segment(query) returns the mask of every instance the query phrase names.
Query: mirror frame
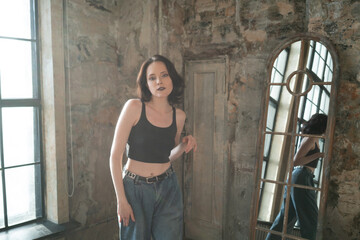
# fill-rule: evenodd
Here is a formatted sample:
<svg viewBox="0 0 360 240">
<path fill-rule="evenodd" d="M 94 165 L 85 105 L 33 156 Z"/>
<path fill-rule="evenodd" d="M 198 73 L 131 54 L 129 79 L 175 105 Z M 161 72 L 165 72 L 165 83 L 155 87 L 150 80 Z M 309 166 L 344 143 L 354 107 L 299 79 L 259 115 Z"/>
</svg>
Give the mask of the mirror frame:
<svg viewBox="0 0 360 240">
<path fill-rule="evenodd" d="M 338 89 L 339 65 L 338 56 L 334 47 L 330 41 L 325 37 L 315 33 L 303 33 L 299 34 L 296 34 L 281 41 L 281 42 L 271 54 L 269 57 L 267 67 L 267 73 L 266 82 L 263 91 L 263 95 L 259 125 L 257 144 L 256 153 L 257 158 L 255 168 L 255 172 L 254 177 L 255 187 L 252 198 L 250 221 L 250 239 L 255 240 L 257 228 L 259 204 L 260 182 L 262 167 L 263 152 L 265 139 L 267 112 L 269 99 L 268 88 L 270 87 L 269 83 L 271 82 L 271 74 L 274 63 L 281 51 L 288 47 L 293 43 L 302 40 L 311 40 L 319 42 L 327 48 L 331 55 L 333 62 L 333 75 L 331 88 L 328 118 L 328 125 L 325 137 L 325 150 L 324 148 L 325 155 L 323 161 L 323 168 L 322 181 L 317 230 L 317 239 L 322 239 L 322 231 L 326 208 L 326 203 L 327 199 L 330 174 L 330 163 L 332 155 L 332 151 L 334 135 L 335 117 L 337 93 Z M 302 239 L 295 236 L 294 238 Z"/>
</svg>

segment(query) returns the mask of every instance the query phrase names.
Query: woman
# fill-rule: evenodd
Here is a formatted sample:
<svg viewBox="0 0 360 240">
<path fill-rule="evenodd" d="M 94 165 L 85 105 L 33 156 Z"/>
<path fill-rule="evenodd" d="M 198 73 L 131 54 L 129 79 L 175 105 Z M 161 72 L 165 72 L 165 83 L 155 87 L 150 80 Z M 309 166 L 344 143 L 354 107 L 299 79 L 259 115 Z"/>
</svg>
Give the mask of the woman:
<svg viewBox="0 0 360 240">
<path fill-rule="evenodd" d="M 137 84 L 139 99 L 131 99 L 127 101 L 122 110 L 118 120 L 111 149 L 110 164 L 112 177 L 117 199 L 117 210 L 120 227 L 120 239 L 133 239 L 139 240 L 152 238 L 156 240 L 161 239 L 182 239 L 183 209 L 181 193 L 176 176 L 170 163 L 186 152 L 187 153 L 193 149 L 196 150 L 196 140 L 190 135 L 184 137 L 180 144 L 180 138 L 186 117 L 183 111 L 174 107 L 182 98 L 184 83 L 171 62 L 163 56 L 155 55 L 143 63 L 138 75 Z M 123 176 L 122 175 L 122 158 L 127 144 L 128 146 L 128 157 Z"/>
<path fill-rule="evenodd" d="M 301 237 L 308 239 L 316 239 L 316 233 L 318 214 L 318 209 L 316 201 L 316 195 L 314 190 L 295 187 L 291 187 L 288 215 L 287 232 L 290 232 L 298 219 L 300 226 Z M 304 137 L 298 150 L 294 158 L 294 168 L 292 175 L 291 183 L 294 184 L 309 186 L 314 188 L 313 178 L 313 174 L 318 162 L 319 158 L 324 156 L 320 151 L 319 142 L 319 138 L 315 137 Z M 325 133 L 327 122 L 327 116 L 323 114 L 314 114 L 304 125 L 302 129 L 302 134 L 308 134 L 321 135 Z M 270 229 L 276 231 L 282 231 L 284 217 L 287 186 L 285 187 L 285 191 L 281 209 L 273 224 Z M 282 239 L 279 235 L 269 233 L 266 239 Z"/>
</svg>

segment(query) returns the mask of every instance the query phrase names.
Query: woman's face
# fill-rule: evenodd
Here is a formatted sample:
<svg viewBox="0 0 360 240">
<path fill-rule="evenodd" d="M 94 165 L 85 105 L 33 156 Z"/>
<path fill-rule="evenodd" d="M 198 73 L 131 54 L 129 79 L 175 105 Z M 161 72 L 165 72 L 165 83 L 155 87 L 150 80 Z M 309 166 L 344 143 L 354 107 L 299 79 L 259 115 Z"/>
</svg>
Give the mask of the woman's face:
<svg viewBox="0 0 360 240">
<path fill-rule="evenodd" d="M 159 62 L 154 62 L 149 65 L 146 72 L 147 84 L 148 87 L 152 95 L 152 97 L 167 98 L 169 96 L 173 89 L 173 85 L 167 69 L 164 63 L 157 61 Z"/>
</svg>

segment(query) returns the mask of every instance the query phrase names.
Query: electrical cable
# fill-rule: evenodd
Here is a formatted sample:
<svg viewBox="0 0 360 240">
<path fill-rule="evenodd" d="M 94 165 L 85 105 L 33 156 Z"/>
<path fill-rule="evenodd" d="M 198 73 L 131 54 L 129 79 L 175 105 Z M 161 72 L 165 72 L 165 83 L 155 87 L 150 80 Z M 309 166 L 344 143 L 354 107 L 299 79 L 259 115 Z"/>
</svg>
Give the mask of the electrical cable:
<svg viewBox="0 0 360 240">
<path fill-rule="evenodd" d="M 71 181 L 72 179 L 71 186 L 71 191 L 69 194 L 69 188 L 68 191 L 68 196 L 71 197 L 73 196 L 75 187 L 74 167 L 73 150 L 73 141 L 72 120 L 72 115 L 71 94 L 71 80 L 70 65 L 69 34 L 68 13 L 67 9 L 68 1 L 69 0 L 65 0 L 64 3 L 63 7 L 64 11 L 64 24 L 66 28 L 65 32 L 66 36 L 66 61 L 65 67 L 66 75 L 68 82 L 68 97 L 69 119 L 70 141 L 70 147 L 71 175 Z"/>
</svg>

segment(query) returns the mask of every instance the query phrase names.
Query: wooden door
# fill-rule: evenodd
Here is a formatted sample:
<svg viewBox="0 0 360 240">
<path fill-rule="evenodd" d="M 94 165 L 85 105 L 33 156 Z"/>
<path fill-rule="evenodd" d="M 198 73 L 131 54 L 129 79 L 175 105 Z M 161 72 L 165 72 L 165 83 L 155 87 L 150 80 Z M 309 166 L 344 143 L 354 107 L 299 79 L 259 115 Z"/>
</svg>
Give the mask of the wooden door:
<svg viewBox="0 0 360 240">
<path fill-rule="evenodd" d="M 225 59 L 215 59 L 217 60 L 191 61 L 187 61 L 185 66 L 186 76 L 185 109 L 187 115 L 186 130 L 187 134 L 192 133 L 196 139 L 198 144 L 198 148 L 196 152 L 187 156 L 184 166 L 184 184 L 183 188 L 184 192 L 185 224 L 185 238 L 200 240 L 222 239 L 223 234 L 224 216 L 225 211 L 224 204 L 225 192 L 226 188 L 225 181 L 226 170 L 225 151 L 225 117 L 226 95 L 226 63 Z"/>
</svg>

